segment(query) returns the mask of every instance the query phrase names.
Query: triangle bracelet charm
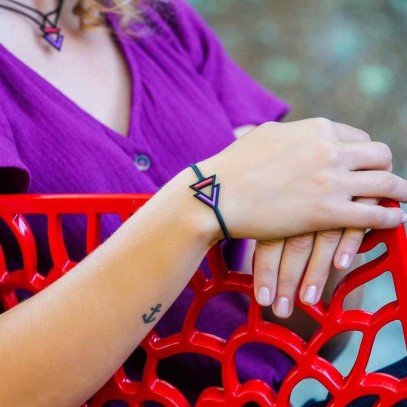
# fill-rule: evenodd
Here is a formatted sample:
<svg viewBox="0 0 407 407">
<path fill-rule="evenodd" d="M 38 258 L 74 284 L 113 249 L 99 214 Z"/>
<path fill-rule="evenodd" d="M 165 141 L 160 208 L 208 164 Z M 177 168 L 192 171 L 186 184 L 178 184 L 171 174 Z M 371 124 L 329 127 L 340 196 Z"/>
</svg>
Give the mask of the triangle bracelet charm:
<svg viewBox="0 0 407 407">
<path fill-rule="evenodd" d="M 216 174 L 210 176 L 205 178 L 202 175 L 196 164 L 193 163 L 189 165 L 194 171 L 199 181 L 188 186 L 198 193 L 194 194 L 194 198 L 195 197 L 213 209 L 215 213 L 225 237 L 229 241 L 232 239 L 230 235 L 223 219 L 218 208 L 218 204 L 220 192 L 220 183 L 216 184 Z M 211 186 L 211 190 L 210 195 L 206 194 L 201 190 L 204 188 L 208 187 Z M 220 239 L 218 243 L 222 242 L 225 239 Z"/>
<path fill-rule="evenodd" d="M 194 196 L 212 208 L 218 207 L 217 206 L 219 198 L 219 190 L 220 184 L 215 184 L 216 178 L 216 174 L 209 177 L 199 181 L 189 186 L 197 192 Z M 200 190 L 210 185 L 212 187 L 210 196 L 209 196 Z"/>
</svg>

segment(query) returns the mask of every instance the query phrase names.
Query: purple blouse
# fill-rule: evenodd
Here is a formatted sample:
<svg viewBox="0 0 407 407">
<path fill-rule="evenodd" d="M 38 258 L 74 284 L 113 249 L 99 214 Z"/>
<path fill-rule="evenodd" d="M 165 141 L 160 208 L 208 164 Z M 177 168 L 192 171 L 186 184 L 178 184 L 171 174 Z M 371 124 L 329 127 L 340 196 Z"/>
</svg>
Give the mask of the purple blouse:
<svg viewBox="0 0 407 407">
<path fill-rule="evenodd" d="M 122 136 L 94 118 L 12 54 L 0 43 L 0 193 L 121 193 L 154 192 L 192 162 L 198 162 L 216 154 L 235 140 L 233 129 L 246 124 L 260 124 L 266 121 L 277 121 L 288 112 L 288 106 L 247 75 L 227 54 L 214 33 L 192 7 L 180 0 L 172 0 L 147 9 L 145 21 L 139 36 L 131 37 L 121 32 L 114 16 L 108 16 L 130 69 L 132 80 L 132 101 L 130 127 L 127 137 Z M 221 384 L 217 361 L 193 355 L 184 355 L 164 361 L 160 366 L 159 376 L 181 387 L 192 402 L 206 385 Z M 244 349 L 238 355 L 239 376 L 243 382 L 253 378 L 261 378 L 276 388 L 293 362 L 277 349 L 252 345 Z M 198 329 L 225 337 L 246 319 L 247 303 L 235 293 L 220 295 L 208 303 L 198 321 Z M 64 220 L 68 252 L 73 260 L 79 261 L 84 255 L 85 220 L 79 216 Z M 188 291 L 185 290 L 156 326 L 158 333 L 165 336 L 181 329 L 180 317 L 184 315 L 188 302 Z M 30 219 L 32 227 L 42 251 L 39 268 L 45 275 L 50 266 L 45 235 L 45 219 Z M 239 271 L 246 241 L 234 239 L 223 247 L 229 268 Z M 108 216 L 103 222 L 102 239 L 107 238 L 119 225 L 118 217 Z M 140 378 L 140 364 L 136 351 L 129 360 L 129 376 Z M 3 244 L 10 253 L 15 249 L 2 231 Z M 8 264 L 10 268 L 19 266 L 16 255 Z M 207 273 L 206 257 L 200 266 Z"/>
</svg>

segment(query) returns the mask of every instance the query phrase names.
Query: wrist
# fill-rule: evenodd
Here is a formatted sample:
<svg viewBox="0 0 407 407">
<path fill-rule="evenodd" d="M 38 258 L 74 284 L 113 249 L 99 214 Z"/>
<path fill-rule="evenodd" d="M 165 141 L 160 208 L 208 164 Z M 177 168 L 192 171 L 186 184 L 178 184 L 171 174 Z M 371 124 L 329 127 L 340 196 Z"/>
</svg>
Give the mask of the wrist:
<svg viewBox="0 0 407 407">
<path fill-rule="evenodd" d="M 222 231 L 214 210 L 194 197 L 195 192 L 188 186 L 199 181 L 191 167 L 187 167 L 179 173 L 169 182 L 162 187 L 158 193 L 161 195 L 167 195 L 166 200 L 170 204 L 169 212 L 177 224 L 177 227 L 184 229 L 187 235 L 202 242 L 208 250 L 220 240 L 224 239 L 224 235 Z"/>
<path fill-rule="evenodd" d="M 187 167 L 178 174 L 179 187 L 179 191 L 182 191 L 183 205 L 183 213 L 179 215 L 184 219 L 184 223 L 187 228 L 192 228 L 191 233 L 196 234 L 208 244 L 208 249 L 214 245 L 225 237 L 218 220 L 215 211 L 210 207 L 195 197 L 196 192 L 189 186 L 196 183 L 199 181 L 193 169 L 191 167 Z M 205 177 L 207 174 L 203 174 Z"/>
</svg>

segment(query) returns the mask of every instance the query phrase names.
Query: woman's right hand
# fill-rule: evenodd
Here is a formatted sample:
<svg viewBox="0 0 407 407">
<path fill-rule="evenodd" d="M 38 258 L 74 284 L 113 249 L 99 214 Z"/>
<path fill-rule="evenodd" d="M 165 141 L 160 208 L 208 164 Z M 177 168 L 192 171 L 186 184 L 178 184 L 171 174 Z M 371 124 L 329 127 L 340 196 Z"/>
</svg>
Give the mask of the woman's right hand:
<svg viewBox="0 0 407 407">
<path fill-rule="evenodd" d="M 354 197 L 395 199 L 403 202 L 407 201 L 407 181 L 388 171 L 393 156 L 387 145 L 379 142 L 368 142 L 369 136 L 361 130 L 325 119 L 318 118 L 286 123 L 267 122 L 241 137 L 216 155 L 197 164 L 204 176 L 215 174 L 221 186 L 218 206 L 231 236 L 235 238 L 250 238 L 258 240 L 272 240 L 316 231 L 343 228 L 393 228 L 405 221 L 406 216 L 403 210 L 398 208 L 389 208 L 352 201 Z M 221 230 L 219 236 L 223 237 Z"/>
</svg>

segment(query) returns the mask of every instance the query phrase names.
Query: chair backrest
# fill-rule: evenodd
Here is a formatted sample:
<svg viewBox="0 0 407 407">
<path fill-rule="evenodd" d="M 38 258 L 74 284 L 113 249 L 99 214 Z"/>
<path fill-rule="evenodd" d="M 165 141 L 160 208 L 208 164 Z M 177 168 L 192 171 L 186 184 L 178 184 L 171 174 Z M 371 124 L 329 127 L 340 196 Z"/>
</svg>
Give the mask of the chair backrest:
<svg viewBox="0 0 407 407">
<path fill-rule="evenodd" d="M 407 320 L 407 240 L 404 226 L 393 230 L 373 231 L 366 235 L 360 252 L 368 252 L 383 241 L 388 249 L 377 258 L 348 274 L 338 286 L 329 305 L 321 302 L 311 307 L 302 305 L 298 298 L 296 304 L 317 321 L 320 327 L 310 340 L 306 341 L 285 327 L 263 320 L 261 307 L 254 301 L 252 276 L 228 270 L 219 243 L 208 252 L 208 260 L 213 278 L 208 278 L 198 269 L 189 284 L 195 296 L 183 323 L 182 332 L 161 339 L 153 329 L 141 344 L 146 354 L 146 361 L 141 381 L 130 380 L 122 366 L 112 377 L 84 406 L 142 406 L 144 401 L 151 400 L 165 406 L 189 406 L 186 398 L 176 387 L 160 379 L 157 374 L 157 365 L 160 359 L 188 351 L 209 356 L 218 360 L 221 364 L 223 388 L 209 387 L 202 392 L 196 404 L 200 407 L 257 405 L 264 406 L 289 406 L 291 393 L 295 386 L 304 379 L 313 378 L 325 386 L 332 396 L 330 406 L 344 406 L 363 395 L 377 395 L 376 406 L 393 406 L 401 400 L 407 399 L 407 381 L 386 374 L 366 372 L 366 368 L 377 332 L 385 325 L 392 321 L 400 321 L 406 338 Z M 21 300 L 21 291 L 35 294 L 70 270 L 76 263 L 69 258 L 63 235 L 62 216 L 66 214 L 84 214 L 87 220 L 86 237 L 86 253 L 90 252 L 100 244 L 100 221 L 103 214 L 117 213 L 123 222 L 150 198 L 151 194 L 118 195 L 6 195 L 1 197 L 0 217 L 14 236 L 21 252 L 22 262 L 21 267 L 8 271 L 7 254 L 0 246 L 0 300 L 4 310 L 11 308 Z M 266 383 L 255 379 L 241 385 L 237 376 L 235 357 L 239 348 L 251 342 L 259 342 L 279 348 L 295 361 L 293 368 L 289 371 L 277 393 Z M 237 328 L 227 340 L 197 330 L 196 321 L 200 311 L 211 297 L 226 291 L 240 292 L 251 298 L 247 323 Z M 353 290 L 388 271 L 392 273 L 397 299 L 374 312 L 359 310 L 345 310 L 343 306 L 345 297 Z M 345 331 L 360 331 L 363 335 L 359 353 L 351 372 L 345 377 L 329 362 L 318 354 L 323 346 L 335 336 Z M 47 215 L 47 235 L 52 262 L 52 267 L 46 276 L 38 272 L 37 245 L 27 218 L 34 214 Z M 388 201 L 383 205 L 394 206 L 398 204 Z M 117 404 L 108 404 L 115 399 Z"/>
</svg>

